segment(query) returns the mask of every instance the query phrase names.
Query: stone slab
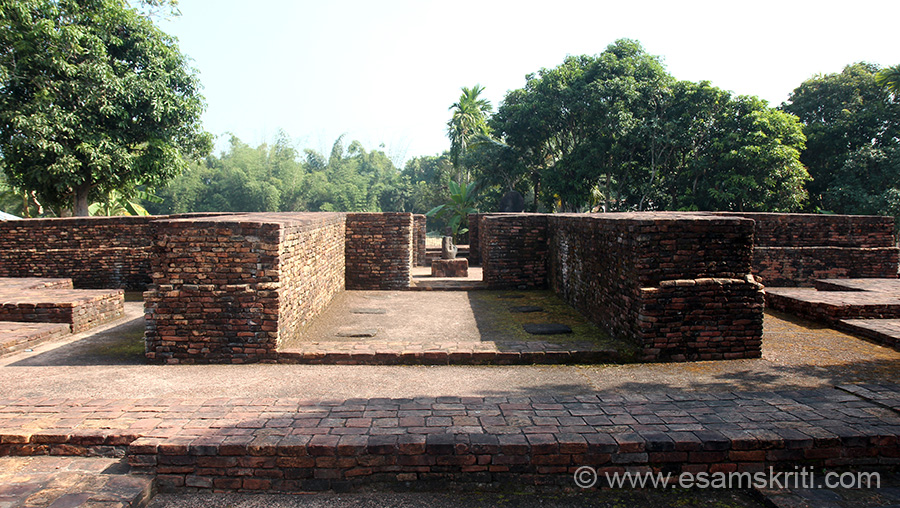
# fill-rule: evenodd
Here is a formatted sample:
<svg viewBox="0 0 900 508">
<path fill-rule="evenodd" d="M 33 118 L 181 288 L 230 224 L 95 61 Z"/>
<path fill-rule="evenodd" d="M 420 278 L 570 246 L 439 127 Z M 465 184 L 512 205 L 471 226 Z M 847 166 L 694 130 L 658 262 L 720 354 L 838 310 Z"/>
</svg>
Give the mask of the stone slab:
<svg viewBox="0 0 900 508">
<path fill-rule="evenodd" d="M 527 332 L 536 335 L 552 335 L 572 333 L 572 329 L 568 325 L 552 323 L 539 323 L 535 324 L 526 324 L 522 326 Z"/>
<path fill-rule="evenodd" d="M 458 277 L 463 278 L 468 277 L 468 260 L 465 258 L 458 258 L 454 259 L 436 259 L 431 262 L 431 277 Z"/>
<path fill-rule="evenodd" d="M 545 310 L 541 307 L 537 306 L 515 306 L 510 308 L 510 312 L 517 313 L 524 313 L 541 312 Z"/>
</svg>

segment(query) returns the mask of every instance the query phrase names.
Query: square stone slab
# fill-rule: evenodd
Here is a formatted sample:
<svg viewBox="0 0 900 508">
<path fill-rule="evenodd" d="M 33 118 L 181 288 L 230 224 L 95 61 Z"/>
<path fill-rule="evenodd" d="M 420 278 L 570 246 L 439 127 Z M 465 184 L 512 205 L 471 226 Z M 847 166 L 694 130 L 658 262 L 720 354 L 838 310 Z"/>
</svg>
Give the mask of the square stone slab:
<svg viewBox="0 0 900 508">
<path fill-rule="evenodd" d="M 537 324 L 528 324 L 522 325 L 525 331 L 534 335 L 546 335 L 567 334 L 572 333 L 572 329 L 567 325 L 551 323 L 539 323 Z"/>
</svg>

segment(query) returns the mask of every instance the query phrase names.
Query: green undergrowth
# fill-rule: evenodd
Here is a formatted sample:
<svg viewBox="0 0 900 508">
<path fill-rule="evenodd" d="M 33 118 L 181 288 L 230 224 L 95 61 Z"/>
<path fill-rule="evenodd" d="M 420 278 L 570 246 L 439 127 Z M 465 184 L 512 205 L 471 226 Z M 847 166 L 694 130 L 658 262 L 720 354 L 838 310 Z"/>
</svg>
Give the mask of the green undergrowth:
<svg viewBox="0 0 900 508">
<path fill-rule="evenodd" d="M 624 357 L 634 356 L 636 348 L 623 341 L 614 339 L 550 290 L 523 290 L 521 291 L 469 291 L 470 303 L 475 314 L 479 329 L 485 339 L 492 340 L 527 341 L 543 341 L 560 343 L 581 342 L 592 342 L 600 349 L 616 350 Z M 569 334 L 545 335 L 534 335 L 527 332 L 522 327 L 527 324 L 560 324 L 569 326 L 573 331 Z M 514 312 L 510 309 L 526 306 L 540 307 L 544 310 L 535 312 Z"/>
</svg>

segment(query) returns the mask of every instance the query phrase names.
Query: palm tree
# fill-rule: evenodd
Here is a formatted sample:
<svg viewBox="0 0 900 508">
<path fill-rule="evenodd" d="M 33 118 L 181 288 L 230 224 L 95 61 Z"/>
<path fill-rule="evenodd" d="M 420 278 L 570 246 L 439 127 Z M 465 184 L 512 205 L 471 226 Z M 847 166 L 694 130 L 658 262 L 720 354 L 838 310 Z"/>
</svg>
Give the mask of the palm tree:
<svg viewBox="0 0 900 508">
<path fill-rule="evenodd" d="M 488 100 L 479 98 L 480 94 L 484 91 L 484 87 L 477 84 L 473 88 L 461 87 L 462 92 L 458 101 L 449 108 L 453 112 L 451 118 L 448 122 L 448 135 L 451 141 L 451 160 L 455 168 L 460 172 L 459 160 L 465 153 L 473 137 L 480 134 L 489 135 L 489 129 L 487 123 L 487 117 L 490 113 L 492 108 Z M 463 185 L 468 184 L 468 174 L 466 174 Z"/>
<path fill-rule="evenodd" d="M 886 87 L 887 89 L 895 94 L 900 94 L 900 65 L 886 68 L 877 73 L 875 77 L 876 83 L 880 86 Z"/>
</svg>

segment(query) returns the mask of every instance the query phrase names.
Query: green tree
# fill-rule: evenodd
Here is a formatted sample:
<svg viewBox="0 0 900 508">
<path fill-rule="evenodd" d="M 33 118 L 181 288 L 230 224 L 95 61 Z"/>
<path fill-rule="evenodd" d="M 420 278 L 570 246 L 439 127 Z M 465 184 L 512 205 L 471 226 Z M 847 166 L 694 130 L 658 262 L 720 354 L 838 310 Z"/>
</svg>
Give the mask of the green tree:
<svg viewBox="0 0 900 508">
<path fill-rule="evenodd" d="M 208 152 L 211 138 L 199 126 L 204 105 L 196 75 L 172 39 L 121 0 L 0 0 L 0 147 L 5 171 L 14 186 L 33 191 L 44 205 L 59 209 L 72 208 L 76 215 L 87 215 L 91 197 L 108 196 L 112 191 L 125 192 L 140 185 L 159 186 L 186 167 L 185 158 Z"/>
<path fill-rule="evenodd" d="M 878 72 L 875 77 L 876 83 L 880 86 L 885 87 L 894 94 L 900 93 L 900 65 L 886 68 Z"/>
<path fill-rule="evenodd" d="M 885 189 L 877 187 L 877 179 L 871 179 L 872 188 L 863 193 L 835 192 L 848 184 L 844 179 L 849 176 L 843 169 L 853 154 L 867 146 L 881 151 L 896 146 L 900 137 L 900 98 L 876 84 L 877 66 L 864 63 L 856 63 L 845 67 L 841 73 L 814 76 L 794 90 L 782 109 L 799 117 L 807 138 L 806 149 L 800 157 L 813 179 L 808 186 L 811 207 L 841 213 L 858 213 L 868 207 L 863 201 L 855 200 L 853 196 L 881 194 Z"/>
<path fill-rule="evenodd" d="M 798 158 L 805 140 L 795 117 L 770 108 L 765 102 L 753 97 L 736 97 L 707 83 L 678 82 L 666 72 L 658 57 L 646 54 L 638 42 L 627 39 L 616 41 L 598 56 L 569 56 L 560 66 L 528 76 L 525 88 L 509 92 L 491 122 L 503 143 L 495 143 L 495 169 L 512 181 L 530 180 L 536 201 L 540 197 L 548 208 L 566 211 L 683 209 L 768 210 L 795 210 L 805 199 L 804 183 L 809 178 Z"/>
<path fill-rule="evenodd" d="M 448 135 L 451 141 L 450 155 L 452 162 L 458 173 L 458 179 L 463 179 L 468 184 L 468 171 L 464 176 L 460 170 L 460 160 L 466 153 L 472 138 L 478 135 L 489 135 L 487 119 L 492 109 L 490 102 L 479 97 L 485 88 L 477 84 L 473 88 L 462 87 L 462 92 L 458 101 L 449 108 L 452 112 L 452 116 L 448 123 Z"/>
</svg>

